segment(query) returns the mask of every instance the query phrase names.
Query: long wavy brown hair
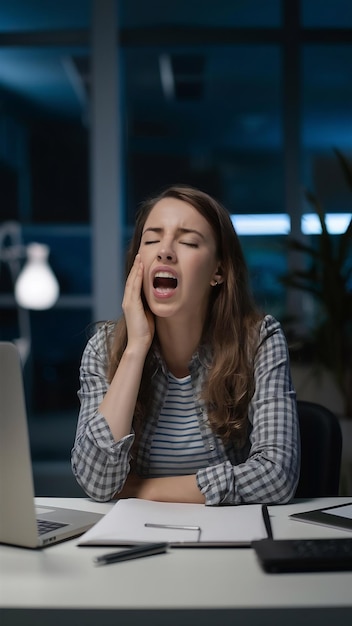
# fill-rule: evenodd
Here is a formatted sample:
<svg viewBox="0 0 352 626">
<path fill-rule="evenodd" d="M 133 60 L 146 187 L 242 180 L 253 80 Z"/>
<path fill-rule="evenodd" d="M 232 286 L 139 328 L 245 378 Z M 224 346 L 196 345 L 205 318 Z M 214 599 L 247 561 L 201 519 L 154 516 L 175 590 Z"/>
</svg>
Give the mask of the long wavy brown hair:
<svg viewBox="0 0 352 626">
<path fill-rule="evenodd" d="M 241 446 L 246 434 L 248 405 L 254 391 L 253 372 L 253 360 L 258 341 L 258 323 L 262 316 L 254 303 L 249 286 L 247 267 L 239 240 L 227 210 L 217 201 L 206 193 L 192 187 L 176 185 L 166 189 L 156 197 L 150 198 L 143 203 L 138 211 L 134 234 L 126 257 L 126 277 L 130 271 L 139 248 L 144 225 L 154 205 L 162 199 L 170 197 L 186 202 L 196 209 L 210 223 L 217 246 L 217 252 L 223 273 L 224 281 L 212 289 L 209 301 L 208 312 L 203 330 L 202 344 L 208 346 L 212 359 L 201 394 L 207 406 L 209 423 L 214 432 L 221 437 L 225 444 L 232 440 Z M 150 396 L 150 381 L 155 369 L 154 352 L 156 336 L 146 359 L 135 410 L 134 427 L 138 436 L 138 432 L 143 426 L 143 421 L 148 419 L 148 411 Z M 108 378 L 111 382 L 127 343 L 127 333 L 125 320 L 123 316 L 116 325 L 110 351 Z"/>
</svg>

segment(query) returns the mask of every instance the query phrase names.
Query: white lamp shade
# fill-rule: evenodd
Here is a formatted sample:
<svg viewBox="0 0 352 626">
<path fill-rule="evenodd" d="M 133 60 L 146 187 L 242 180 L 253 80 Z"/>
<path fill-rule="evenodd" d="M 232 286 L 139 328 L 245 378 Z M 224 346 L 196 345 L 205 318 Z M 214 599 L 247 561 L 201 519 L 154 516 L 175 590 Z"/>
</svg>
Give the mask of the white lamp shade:
<svg viewBox="0 0 352 626">
<path fill-rule="evenodd" d="M 49 247 L 43 244 L 33 243 L 27 246 L 28 259 L 15 284 L 15 297 L 17 302 L 21 307 L 29 309 L 40 310 L 51 308 L 57 300 L 59 295 L 59 285 L 57 280 L 48 263 Z"/>
</svg>

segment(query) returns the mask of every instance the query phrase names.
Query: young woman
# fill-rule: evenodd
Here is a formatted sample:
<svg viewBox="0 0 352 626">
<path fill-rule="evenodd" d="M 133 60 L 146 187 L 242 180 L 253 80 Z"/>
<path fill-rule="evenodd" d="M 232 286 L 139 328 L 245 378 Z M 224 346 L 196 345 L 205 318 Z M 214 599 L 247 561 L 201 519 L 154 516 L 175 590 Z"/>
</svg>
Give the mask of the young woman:
<svg viewBox="0 0 352 626">
<path fill-rule="evenodd" d="M 295 393 L 291 380 L 287 345 L 280 324 L 270 315 L 262 316 L 253 304 L 247 282 L 247 270 L 240 244 L 227 211 L 209 195 L 190 187 L 174 186 L 144 204 L 139 213 L 127 260 L 127 278 L 122 306 L 123 316 L 117 323 L 105 322 L 88 342 L 82 357 L 79 394 L 81 406 L 72 458 L 72 468 L 78 482 L 90 497 L 102 501 L 124 496 L 163 501 L 205 503 L 209 505 L 263 502 L 273 503 L 286 502 L 294 495 L 299 473 L 299 440 Z"/>
</svg>

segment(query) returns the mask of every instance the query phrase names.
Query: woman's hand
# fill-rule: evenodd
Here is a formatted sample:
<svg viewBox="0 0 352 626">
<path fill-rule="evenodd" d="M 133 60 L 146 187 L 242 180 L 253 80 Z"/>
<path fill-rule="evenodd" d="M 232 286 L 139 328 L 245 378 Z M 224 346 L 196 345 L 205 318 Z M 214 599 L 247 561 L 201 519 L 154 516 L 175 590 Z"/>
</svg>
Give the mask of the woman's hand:
<svg viewBox="0 0 352 626">
<path fill-rule="evenodd" d="M 126 321 L 128 340 L 128 346 L 144 347 L 148 351 L 152 342 L 155 330 L 154 316 L 149 310 L 145 310 L 141 297 L 143 280 L 143 265 L 140 259 L 140 254 L 137 254 L 133 265 L 126 282 L 122 306 Z"/>
</svg>

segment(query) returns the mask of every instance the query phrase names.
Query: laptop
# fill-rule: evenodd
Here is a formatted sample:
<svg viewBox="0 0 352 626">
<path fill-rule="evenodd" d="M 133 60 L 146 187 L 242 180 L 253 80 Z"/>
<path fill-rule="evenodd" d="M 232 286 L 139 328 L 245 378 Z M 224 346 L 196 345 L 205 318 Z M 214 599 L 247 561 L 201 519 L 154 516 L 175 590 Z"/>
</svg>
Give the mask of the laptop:
<svg viewBox="0 0 352 626">
<path fill-rule="evenodd" d="M 101 514 L 55 507 L 36 507 L 35 503 L 33 477 L 23 379 L 22 367 L 19 354 L 15 344 L 8 342 L 0 342 L 0 542 L 29 548 L 40 548 L 80 535 L 94 525 L 102 516 Z"/>
</svg>

